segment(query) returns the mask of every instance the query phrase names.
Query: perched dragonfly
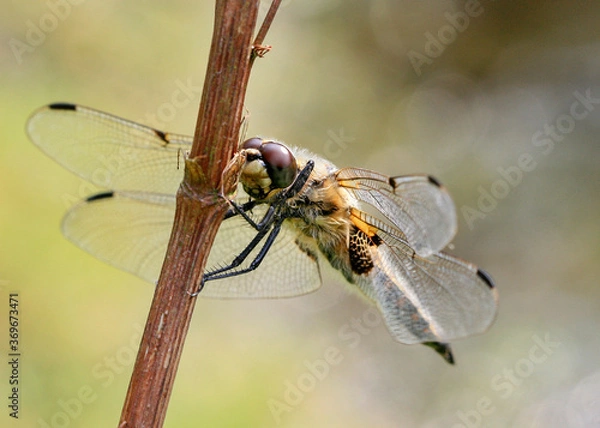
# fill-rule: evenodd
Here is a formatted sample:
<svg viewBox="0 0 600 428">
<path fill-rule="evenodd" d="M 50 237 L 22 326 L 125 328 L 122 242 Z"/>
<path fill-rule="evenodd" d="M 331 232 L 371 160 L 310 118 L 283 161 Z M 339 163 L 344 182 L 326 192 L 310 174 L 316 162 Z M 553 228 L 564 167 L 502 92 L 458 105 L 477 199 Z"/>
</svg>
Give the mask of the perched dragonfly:
<svg viewBox="0 0 600 428">
<path fill-rule="evenodd" d="M 273 140 L 251 138 L 242 144 L 235 158 L 243 157 L 239 177 L 240 187 L 220 228 L 209 257 L 201 296 L 215 298 L 275 298 L 295 296 L 315 291 L 321 284 L 321 264 L 325 260 L 351 284 L 378 307 L 391 334 L 397 341 L 407 344 L 421 343 L 430 346 L 452 364 L 453 358 L 448 342 L 485 331 L 493 321 L 497 306 L 497 293 L 490 276 L 474 265 L 442 252 L 454 237 L 457 226 L 455 206 L 446 189 L 433 177 L 425 175 L 391 177 L 360 168 L 337 168 L 328 161 L 300 148 L 292 148 Z M 89 197 L 69 210 L 62 221 L 62 231 L 67 238 L 99 259 L 156 284 L 166 251 L 175 212 L 175 194 L 183 178 L 183 158 L 191 147 L 191 137 L 164 132 L 79 105 L 60 103 L 44 107 L 35 112 L 28 121 L 27 130 L 32 141 L 49 156 L 74 173 L 106 190 Z"/>
</svg>

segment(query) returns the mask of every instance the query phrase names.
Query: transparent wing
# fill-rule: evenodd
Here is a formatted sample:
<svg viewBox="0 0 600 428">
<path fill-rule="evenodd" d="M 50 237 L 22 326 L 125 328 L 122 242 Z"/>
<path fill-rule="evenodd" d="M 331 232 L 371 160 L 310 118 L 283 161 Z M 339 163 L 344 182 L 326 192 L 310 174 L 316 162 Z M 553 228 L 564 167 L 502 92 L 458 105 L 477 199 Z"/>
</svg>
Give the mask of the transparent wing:
<svg viewBox="0 0 600 428">
<path fill-rule="evenodd" d="M 425 257 L 418 256 L 406 241 L 402 239 L 399 231 L 389 227 L 366 214 L 362 213 L 360 218 L 380 230 L 377 235 L 382 241 L 370 248 L 375 266 L 366 277 L 357 278 L 357 282 L 365 289 L 365 293 L 375 300 L 381 310 L 389 330 L 398 341 L 405 343 L 419 343 L 432 341 L 447 342 L 485 331 L 494 320 L 497 307 L 497 293 L 490 277 L 474 265 L 443 253 L 438 253 Z"/>
<path fill-rule="evenodd" d="M 390 177 L 372 171 L 356 168 L 345 168 L 338 171 L 336 175 L 339 185 L 354 195 L 359 202 L 365 203 L 377 210 L 378 217 L 382 217 L 388 224 L 401 231 L 403 236 L 412 248 L 421 256 L 426 256 L 436 253 L 448 245 L 456 233 L 457 223 L 455 206 L 450 196 L 444 187 L 436 180 L 429 176 L 421 175 Z"/>
<path fill-rule="evenodd" d="M 93 196 L 71 208 L 64 217 L 61 226 L 63 234 L 72 242 L 92 255 L 107 263 L 154 283 L 158 280 L 170 235 L 175 211 L 175 196 L 133 192 L 107 192 Z"/>
<path fill-rule="evenodd" d="M 89 108 L 71 104 L 54 104 L 38 109 L 29 119 L 26 128 L 32 142 L 48 155 L 70 171 L 100 187 L 109 189 L 174 194 L 183 178 L 183 160 L 191 145 L 191 137 L 166 133 Z"/>
<path fill-rule="evenodd" d="M 307 250 L 302 250 L 297 243 L 298 232 L 284 223 L 282 229 L 264 260 L 256 270 L 238 276 L 206 282 L 202 293 L 205 297 L 226 298 L 269 298 L 290 297 L 308 293 L 317 290 L 322 283 L 320 271 L 318 255 Z M 229 263 L 239 254 L 256 234 L 255 230 L 249 226 L 241 217 L 237 216 L 224 221 L 218 232 L 207 263 L 208 268 L 220 267 Z M 250 215 L 255 221 L 259 221 L 267 210 L 264 206 L 257 206 Z M 254 258 L 262 246 L 260 244 L 250 255 L 244 264 L 240 268 L 246 267 Z"/>
<path fill-rule="evenodd" d="M 175 204 L 175 196 L 138 192 L 107 192 L 95 196 L 73 207 L 63 219 L 62 230 L 66 237 L 84 250 L 107 263 L 154 283 L 158 280 L 173 223 Z M 258 270 L 240 276 L 207 282 L 200 296 L 218 298 L 264 298 L 287 297 L 303 294 L 316 290 L 321 284 L 318 260 L 313 255 L 301 250 L 295 242 L 296 236 L 291 229 L 284 228 Z M 206 267 L 229 263 L 257 233 L 239 215 L 224 221 L 220 227 Z M 260 218 L 265 209 L 255 208 L 253 217 Z M 251 254 L 250 262 L 258 249 Z"/>
</svg>

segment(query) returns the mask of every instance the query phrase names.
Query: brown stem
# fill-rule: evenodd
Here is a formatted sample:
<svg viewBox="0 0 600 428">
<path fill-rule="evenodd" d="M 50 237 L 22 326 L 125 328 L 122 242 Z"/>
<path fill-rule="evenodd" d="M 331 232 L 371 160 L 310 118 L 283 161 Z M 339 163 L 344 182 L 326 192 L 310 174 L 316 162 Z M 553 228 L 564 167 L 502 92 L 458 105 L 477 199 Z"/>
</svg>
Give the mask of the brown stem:
<svg viewBox="0 0 600 428">
<path fill-rule="evenodd" d="M 258 46 L 263 44 L 264 40 L 274 18 L 280 5 L 281 0 L 273 0 L 269 9 L 259 30 L 253 43 L 253 46 Z"/>
<path fill-rule="evenodd" d="M 167 252 L 148 318 L 121 416 L 119 427 L 159 427 L 163 424 L 184 341 L 194 308 L 195 299 L 189 295 L 198 288 L 209 251 L 227 206 L 223 198 L 218 195 L 222 171 L 236 148 L 242 116 L 244 99 L 251 65 L 252 35 L 255 27 L 259 4 L 258 0 L 217 0 L 212 44 L 193 144 L 185 166 L 185 178 L 178 192 L 174 225 Z"/>
<path fill-rule="evenodd" d="M 250 60 L 251 66 L 256 58 L 257 57 L 261 57 L 272 48 L 269 46 L 263 46 L 262 44 L 270 27 L 273 20 L 280 5 L 281 0 L 273 0 L 261 26 L 252 45 L 252 50 Z"/>
</svg>

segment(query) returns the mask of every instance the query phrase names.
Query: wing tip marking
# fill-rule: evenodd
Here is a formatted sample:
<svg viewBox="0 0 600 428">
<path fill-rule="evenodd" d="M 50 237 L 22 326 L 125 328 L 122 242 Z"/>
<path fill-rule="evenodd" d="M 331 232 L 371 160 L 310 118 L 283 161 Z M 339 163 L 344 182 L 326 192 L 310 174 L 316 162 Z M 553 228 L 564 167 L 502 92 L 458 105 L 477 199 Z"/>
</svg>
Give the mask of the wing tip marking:
<svg viewBox="0 0 600 428">
<path fill-rule="evenodd" d="M 155 129 L 153 129 L 154 133 L 166 144 L 170 144 L 169 143 L 166 133 L 162 131 Z"/>
<path fill-rule="evenodd" d="M 69 110 L 73 111 L 77 110 L 77 105 L 71 103 L 61 102 L 56 102 L 58 103 L 53 103 L 48 106 L 50 110 Z"/>
<path fill-rule="evenodd" d="M 434 177 L 430 175 L 427 176 L 429 182 L 436 186 L 437 187 L 442 188 L 443 186 L 441 182 L 437 179 Z"/>
<path fill-rule="evenodd" d="M 105 191 L 107 192 L 103 192 L 92 195 L 85 199 L 86 202 L 93 202 L 99 200 L 110 198 L 114 197 L 114 192 L 112 191 Z"/>
<path fill-rule="evenodd" d="M 495 285 L 490 275 L 482 269 L 478 269 L 477 271 L 477 275 L 481 280 L 485 282 L 487 286 L 491 289 L 495 289 Z"/>
<path fill-rule="evenodd" d="M 437 342 L 431 341 L 433 342 L 424 342 L 423 345 L 430 347 L 436 351 L 440 355 L 443 357 L 445 361 L 452 365 L 455 365 L 455 361 L 449 344 L 445 343 Z"/>
</svg>

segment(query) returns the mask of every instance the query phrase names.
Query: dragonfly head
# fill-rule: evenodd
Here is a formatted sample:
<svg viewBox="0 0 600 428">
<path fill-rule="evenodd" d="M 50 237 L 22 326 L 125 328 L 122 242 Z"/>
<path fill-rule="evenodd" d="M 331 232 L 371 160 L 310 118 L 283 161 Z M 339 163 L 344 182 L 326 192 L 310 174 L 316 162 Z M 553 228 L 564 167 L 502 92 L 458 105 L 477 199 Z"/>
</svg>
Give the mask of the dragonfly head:
<svg viewBox="0 0 600 428">
<path fill-rule="evenodd" d="M 270 140 L 264 140 L 260 138 L 252 138 L 245 141 L 240 148 L 246 152 L 246 161 L 241 171 L 240 180 L 245 191 L 250 196 L 256 199 L 261 200 L 268 198 L 271 192 L 286 188 L 293 182 L 298 170 L 296 159 L 290 150 L 284 145 L 278 142 Z"/>
</svg>

